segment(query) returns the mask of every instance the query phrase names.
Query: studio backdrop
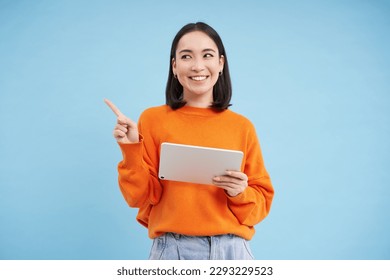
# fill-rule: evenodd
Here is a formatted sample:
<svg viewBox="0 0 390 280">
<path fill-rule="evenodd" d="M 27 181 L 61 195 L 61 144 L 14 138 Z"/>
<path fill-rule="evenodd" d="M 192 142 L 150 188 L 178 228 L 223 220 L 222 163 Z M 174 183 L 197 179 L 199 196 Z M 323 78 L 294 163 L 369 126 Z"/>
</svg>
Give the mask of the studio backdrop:
<svg viewBox="0 0 390 280">
<path fill-rule="evenodd" d="M 256 259 L 390 259 L 390 253 L 390 187 L 390 70 L 390 1 L 335 1 L 284 0 L 268 1 L 130 1 L 0 0 L 0 259 L 147 259 L 151 243 L 146 229 L 135 221 L 137 210 L 128 207 L 120 192 L 117 181 L 117 165 L 122 156 L 112 133 L 116 118 L 102 100 L 109 97 L 130 118 L 137 120 L 142 110 L 165 103 L 165 86 L 168 75 L 170 44 L 177 31 L 188 22 L 204 21 L 214 27 L 222 37 L 228 56 L 233 86 L 232 110 L 249 118 L 255 125 L 260 141 L 266 166 L 275 188 L 275 196 L 270 215 L 258 225 L 251 245 Z"/>
</svg>

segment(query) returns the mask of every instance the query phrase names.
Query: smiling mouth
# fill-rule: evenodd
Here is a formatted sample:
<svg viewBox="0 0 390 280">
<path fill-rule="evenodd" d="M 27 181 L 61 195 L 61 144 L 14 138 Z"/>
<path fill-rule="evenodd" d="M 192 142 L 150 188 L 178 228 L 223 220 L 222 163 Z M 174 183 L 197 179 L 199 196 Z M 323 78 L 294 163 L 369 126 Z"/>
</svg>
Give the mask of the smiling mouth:
<svg viewBox="0 0 390 280">
<path fill-rule="evenodd" d="M 193 76 L 189 78 L 196 81 L 201 81 L 205 80 L 208 76 Z"/>
</svg>

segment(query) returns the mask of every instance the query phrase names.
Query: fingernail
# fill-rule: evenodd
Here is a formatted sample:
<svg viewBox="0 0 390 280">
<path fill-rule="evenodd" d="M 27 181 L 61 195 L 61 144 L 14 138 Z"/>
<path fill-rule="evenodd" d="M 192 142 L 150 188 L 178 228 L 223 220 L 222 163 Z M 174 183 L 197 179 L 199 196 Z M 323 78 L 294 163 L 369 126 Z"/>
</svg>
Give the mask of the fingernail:
<svg viewBox="0 0 390 280">
<path fill-rule="evenodd" d="M 220 181 L 220 178 L 218 177 L 214 177 L 215 182 L 216 181 Z"/>
</svg>

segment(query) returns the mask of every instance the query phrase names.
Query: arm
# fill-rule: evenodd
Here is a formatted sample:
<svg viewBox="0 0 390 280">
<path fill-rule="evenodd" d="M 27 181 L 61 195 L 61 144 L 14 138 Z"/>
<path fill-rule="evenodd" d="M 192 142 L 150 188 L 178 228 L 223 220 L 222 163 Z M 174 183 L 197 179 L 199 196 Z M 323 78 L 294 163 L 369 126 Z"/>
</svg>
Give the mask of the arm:
<svg viewBox="0 0 390 280">
<path fill-rule="evenodd" d="M 156 147 L 148 141 L 151 136 L 146 131 L 144 136 L 140 134 L 140 142 L 131 144 L 118 143 L 121 149 L 123 156 L 123 160 L 118 165 L 118 178 L 121 191 L 125 199 L 130 207 L 144 208 L 150 204 L 153 205 L 159 202 L 162 192 L 162 187 L 158 178 L 157 169 L 158 159 Z M 142 115 L 138 125 L 140 133 L 142 132 Z"/>
<path fill-rule="evenodd" d="M 151 161 L 145 149 L 144 137 L 140 134 L 142 131 L 140 124 L 137 124 L 128 118 L 110 101 L 106 99 L 105 102 L 111 109 L 117 117 L 117 123 L 114 129 L 113 135 L 121 149 L 123 157 L 123 159 L 118 165 L 118 179 L 120 188 L 123 195 L 129 206 L 134 207 L 143 208 L 150 203 L 157 203 L 161 195 L 161 187 L 155 171 L 155 163 Z M 140 123 L 141 121 L 142 115 L 140 118 Z"/>
<path fill-rule="evenodd" d="M 224 175 L 214 178 L 214 184 L 224 189 L 228 198 L 228 206 L 232 212 L 237 218 L 240 223 L 249 226 L 253 226 L 265 218 L 269 213 L 274 193 L 274 190 L 269 176 L 264 166 L 260 146 L 253 128 L 247 139 L 247 148 L 245 154 L 245 162 L 243 172 L 233 171 L 229 171 Z"/>
</svg>

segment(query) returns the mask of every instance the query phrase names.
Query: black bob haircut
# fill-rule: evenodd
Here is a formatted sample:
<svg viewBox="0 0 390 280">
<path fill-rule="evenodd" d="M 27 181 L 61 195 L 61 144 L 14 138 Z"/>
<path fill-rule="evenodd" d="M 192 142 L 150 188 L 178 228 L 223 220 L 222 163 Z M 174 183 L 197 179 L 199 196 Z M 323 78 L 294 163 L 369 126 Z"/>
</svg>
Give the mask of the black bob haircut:
<svg viewBox="0 0 390 280">
<path fill-rule="evenodd" d="M 179 40 L 186 34 L 195 31 L 199 31 L 203 32 L 213 40 L 217 46 L 220 57 L 224 55 L 224 68 L 216 83 L 213 88 L 213 102 L 211 108 L 221 111 L 231 106 L 230 102 L 232 95 L 232 88 L 227 58 L 225 49 L 221 39 L 217 32 L 210 26 L 202 22 L 198 22 L 196 23 L 190 23 L 181 28 L 173 40 L 171 48 L 169 65 L 169 72 L 166 90 L 166 104 L 174 110 L 183 107 L 186 103 L 183 99 L 183 88 L 178 79 L 174 77 L 172 65 L 172 60 L 176 58 L 176 51 Z"/>
</svg>

